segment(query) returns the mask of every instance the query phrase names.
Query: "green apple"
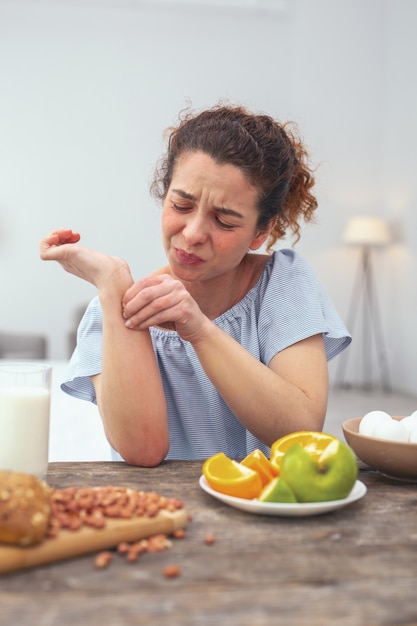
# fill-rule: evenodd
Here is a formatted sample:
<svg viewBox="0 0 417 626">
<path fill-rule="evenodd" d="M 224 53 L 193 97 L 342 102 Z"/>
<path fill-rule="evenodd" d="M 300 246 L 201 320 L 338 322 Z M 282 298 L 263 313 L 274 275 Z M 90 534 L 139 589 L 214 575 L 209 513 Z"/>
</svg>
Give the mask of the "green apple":
<svg viewBox="0 0 417 626">
<path fill-rule="evenodd" d="M 258 500 L 264 502 L 296 503 L 297 500 L 293 492 L 287 483 L 280 477 L 275 477 L 264 487 L 262 491 L 258 497 Z"/>
<path fill-rule="evenodd" d="M 281 465 L 281 476 L 289 486 L 299 502 L 314 502 L 336 500 L 342 499 L 348 496 L 357 478 L 358 468 L 356 458 L 351 448 L 338 439 L 334 439 L 324 450 L 318 459 L 314 459 L 299 443 L 294 444 L 285 452 Z"/>
</svg>

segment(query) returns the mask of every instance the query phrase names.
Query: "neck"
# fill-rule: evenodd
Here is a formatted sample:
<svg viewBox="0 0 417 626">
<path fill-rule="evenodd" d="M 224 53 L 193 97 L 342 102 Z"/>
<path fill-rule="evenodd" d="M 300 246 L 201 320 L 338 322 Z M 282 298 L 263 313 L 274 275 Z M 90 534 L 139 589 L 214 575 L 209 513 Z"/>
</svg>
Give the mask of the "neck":
<svg viewBox="0 0 417 626">
<path fill-rule="evenodd" d="M 213 320 L 232 307 L 243 298 L 246 294 L 257 282 L 269 257 L 268 255 L 256 254 L 247 254 L 239 265 L 232 271 L 208 281 L 198 282 L 194 282 L 182 281 L 188 291 L 197 303 L 202 311 L 209 319 Z M 171 273 L 171 268 L 167 266 L 155 272 L 156 274 L 165 273 Z M 164 324 L 163 328 L 169 328 L 169 324 Z"/>
<path fill-rule="evenodd" d="M 204 314 L 210 319 L 214 319 L 237 304 L 257 282 L 264 266 L 267 258 L 261 255 L 246 255 L 238 267 L 228 273 L 216 278 L 211 281 L 206 281 L 202 283 L 188 283 L 184 285 L 195 300 Z"/>
</svg>

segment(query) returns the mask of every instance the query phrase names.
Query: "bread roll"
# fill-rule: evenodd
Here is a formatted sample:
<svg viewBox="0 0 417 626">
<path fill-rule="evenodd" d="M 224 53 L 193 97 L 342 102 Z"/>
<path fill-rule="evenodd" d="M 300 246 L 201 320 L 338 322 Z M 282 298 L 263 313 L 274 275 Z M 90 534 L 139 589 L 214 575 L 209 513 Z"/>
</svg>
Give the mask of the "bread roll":
<svg viewBox="0 0 417 626">
<path fill-rule="evenodd" d="M 45 536 L 51 511 L 50 500 L 51 489 L 42 481 L 31 475 L 12 471 L 0 470 L 0 543 L 13 544 L 23 546 L 29 546 L 39 543 Z"/>
</svg>

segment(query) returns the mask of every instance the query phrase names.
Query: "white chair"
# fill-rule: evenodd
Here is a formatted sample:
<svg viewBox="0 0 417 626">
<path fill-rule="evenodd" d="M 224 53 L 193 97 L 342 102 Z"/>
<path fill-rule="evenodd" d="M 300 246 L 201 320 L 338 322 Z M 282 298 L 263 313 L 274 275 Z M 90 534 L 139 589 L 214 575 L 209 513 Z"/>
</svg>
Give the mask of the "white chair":
<svg viewBox="0 0 417 626">
<path fill-rule="evenodd" d="M 6 359 L 13 360 L 28 359 L 41 360 L 47 358 L 47 341 L 46 336 L 34 334 L 26 334 L 4 333 L 0 332 L 0 359 Z"/>
</svg>

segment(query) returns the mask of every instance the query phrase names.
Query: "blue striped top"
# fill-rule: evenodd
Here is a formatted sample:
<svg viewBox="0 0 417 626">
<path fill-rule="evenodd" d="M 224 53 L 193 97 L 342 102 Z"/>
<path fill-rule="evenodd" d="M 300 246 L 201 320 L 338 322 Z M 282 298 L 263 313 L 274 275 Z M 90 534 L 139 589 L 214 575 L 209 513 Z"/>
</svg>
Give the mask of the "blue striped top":
<svg viewBox="0 0 417 626">
<path fill-rule="evenodd" d="M 214 320 L 215 324 L 229 334 L 261 362 L 268 365 L 275 354 L 296 342 L 319 333 L 323 335 L 327 359 L 331 359 L 349 345 L 351 338 L 324 289 L 306 260 L 292 250 L 281 250 L 272 254 L 255 286 L 234 306 Z M 269 448 L 246 430 L 230 410 L 205 374 L 190 343 L 181 339 L 177 332 L 151 327 L 150 332 L 162 379 L 167 403 L 170 435 L 169 459 L 204 459 L 220 451 L 233 458 L 243 458 L 256 447 L 268 455 Z M 95 391 L 90 376 L 101 372 L 102 330 L 102 315 L 99 301 L 97 297 L 90 303 L 78 329 L 77 346 L 70 361 L 68 378 L 61 386 L 64 391 L 76 397 L 96 403 Z M 120 456 L 113 450 L 112 458 L 120 460 Z"/>
</svg>

